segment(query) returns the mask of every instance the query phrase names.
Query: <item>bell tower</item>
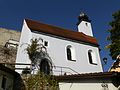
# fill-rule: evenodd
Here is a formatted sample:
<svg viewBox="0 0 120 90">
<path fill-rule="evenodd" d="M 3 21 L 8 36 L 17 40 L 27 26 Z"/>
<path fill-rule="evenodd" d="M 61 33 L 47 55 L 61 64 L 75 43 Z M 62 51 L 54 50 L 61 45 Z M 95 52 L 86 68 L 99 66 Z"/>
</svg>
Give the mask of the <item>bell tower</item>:
<svg viewBox="0 0 120 90">
<path fill-rule="evenodd" d="M 91 20 L 89 20 L 89 18 L 85 13 L 81 12 L 78 18 L 78 24 L 77 22 L 78 30 L 78 31 L 83 33 L 89 36 L 92 36 L 93 37 L 92 27 L 91 24 Z"/>
</svg>

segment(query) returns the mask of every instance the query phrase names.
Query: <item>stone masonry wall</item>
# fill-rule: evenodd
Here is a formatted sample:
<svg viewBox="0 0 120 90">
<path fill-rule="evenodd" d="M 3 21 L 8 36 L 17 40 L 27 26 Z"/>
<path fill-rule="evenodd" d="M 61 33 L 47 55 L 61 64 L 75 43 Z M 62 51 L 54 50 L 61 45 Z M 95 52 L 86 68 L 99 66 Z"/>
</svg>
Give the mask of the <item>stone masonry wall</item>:
<svg viewBox="0 0 120 90">
<path fill-rule="evenodd" d="M 18 31 L 12 30 L 1 28 L 0 29 L 0 45 L 4 46 L 6 42 L 10 39 L 15 39 L 13 40 L 19 41 L 20 37 L 20 34 L 22 34 Z"/>
<path fill-rule="evenodd" d="M 20 37 L 20 35 L 21 33 L 17 31 L 13 30 L 6 29 L 2 28 L 0 28 L 0 63 L 15 63 L 17 51 L 17 48 L 12 47 L 6 48 L 8 47 L 5 47 L 6 42 L 11 39 L 17 41 L 19 41 Z M 7 66 L 9 67 L 12 66 L 8 64 Z"/>
</svg>

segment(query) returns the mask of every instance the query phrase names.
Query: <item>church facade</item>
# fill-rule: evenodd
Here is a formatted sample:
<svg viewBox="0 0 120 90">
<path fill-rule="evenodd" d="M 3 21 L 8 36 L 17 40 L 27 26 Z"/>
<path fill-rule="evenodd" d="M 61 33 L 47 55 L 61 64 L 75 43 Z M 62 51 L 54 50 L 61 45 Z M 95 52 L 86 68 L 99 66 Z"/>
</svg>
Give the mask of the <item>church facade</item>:
<svg viewBox="0 0 120 90">
<path fill-rule="evenodd" d="M 20 41 L 20 43 L 18 49 L 16 63 L 20 63 L 31 64 L 31 62 L 25 50 L 27 47 L 26 43 L 29 44 L 31 44 L 30 40 L 34 38 L 38 38 L 37 39 L 41 38 L 42 40 L 42 42 L 41 42 L 46 48 L 49 55 L 49 57 L 39 58 L 39 66 L 40 70 L 44 72 L 48 72 L 50 74 L 57 75 L 70 74 L 89 73 L 99 72 L 103 72 L 102 66 L 99 53 L 99 46 L 97 41 L 96 38 L 94 38 L 92 30 L 91 22 L 88 17 L 88 16 L 83 13 L 81 13 L 79 17 L 78 16 L 79 22 L 77 23 L 78 27 L 78 32 L 71 30 L 69 30 L 54 26 L 46 24 L 41 23 L 36 21 L 25 19 L 23 25 Z M 16 68 L 24 68 L 28 66 L 22 66 L 16 65 Z M 19 73 L 23 72 L 20 70 L 18 70 Z"/>
</svg>

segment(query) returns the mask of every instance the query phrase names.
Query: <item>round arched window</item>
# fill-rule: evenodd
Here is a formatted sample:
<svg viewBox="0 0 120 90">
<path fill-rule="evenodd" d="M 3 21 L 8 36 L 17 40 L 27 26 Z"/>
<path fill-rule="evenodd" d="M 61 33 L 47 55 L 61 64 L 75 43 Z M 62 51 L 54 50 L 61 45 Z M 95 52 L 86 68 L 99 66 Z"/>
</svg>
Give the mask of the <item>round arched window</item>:
<svg viewBox="0 0 120 90">
<path fill-rule="evenodd" d="M 97 63 L 96 59 L 95 54 L 92 50 L 88 50 L 88 56 L 90 65 L 91 64 L 97 65 Z"/>
<path fill-rule="evenodd" d="M 67 55 L 67 59 L 72 61 L 76 61 L 75 56 L 75 51 L 71 45 L 68 45 L 66 49 Z"/>
<path fill-rule="evenodd" d="M 44 59 L 40 62 L 40 71 L 43 72 L 43 73 L 48 75 L 49 73 L 50 75 L 50 66 L 48 62 L 48 60 Z"/>
</svg>

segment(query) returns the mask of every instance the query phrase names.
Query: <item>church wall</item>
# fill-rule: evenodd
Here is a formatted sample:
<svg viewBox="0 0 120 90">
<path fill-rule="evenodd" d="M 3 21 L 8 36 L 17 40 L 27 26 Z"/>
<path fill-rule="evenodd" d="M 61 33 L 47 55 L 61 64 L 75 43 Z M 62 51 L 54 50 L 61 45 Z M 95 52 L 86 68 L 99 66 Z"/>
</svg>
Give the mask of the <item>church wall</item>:
<svg viewBox="0 0 120 90">
<path fill-rule="evenodd" d="M 89 45 L 81 44 L 83 43 L 74 42 L 70 40 L 64 39 L 66 38 L 61 38 L 49 35 L 41 34 L 34 33 L 33 32 L 32 37 L 37 38 L 42 38 L 44 42 L 45 41 L 49 42 L 48 43 L 48 46 L 46 47 L 48 51 L 49 55 L 52 59 L 53 63 L 53 65 L 63 67 L 68 67 L 74 70 L 79 73 L 83 73 L 98 72 L 102 72 L 102 68 L 100 59 L 98 47 L 96 47 Z M 72 46 L 74 50 L 74 57 L 75 61 L 71 61 L 67 59 L 67 54 L 66 49 L 68 45 Z M 98 65 L 90 64 L 89 61 L 88 54 L 88 50 L 92 50 L 93 51 L 95 55 L 96 63 Z M 76 73 L 69 69 L 63 68 L 62 67 L 62 71 L 65 71 L 73 73 L 77 74 Z M 56 69 L 54 67 L 54 70 L 60 70 L 61 69 L 56 67 Z M 57 72 L 56 74 L 58 74 Z"/>
<path fill-rule="evenodd" d="M 30 29 L 28 28 L 25 22 L 24 23 L 24 24 L 22 28 L 21 36 L 20 41 L 18 48 L 16 60 L 16 64 L 17 63 L 30 64 L 31 63 L 27 53 L 26 50 L 26 49 L 28 45 L 29 43 L 30 45 L 30 41 L 32 37 Z M 14 67 L 19 68 L 25 68 L 30 66 L 24 65 L 17 65 Z M 15 70 L 20 73 L 21 73 L 22 70 Z"/>
<path fill-rule="evenodd" d="M 84 73 L 97 72 L 101 72 L 103 71 L 102 68 L 99 53 L 98 47 L 92 46 L 88 44 L 84 44 L 77 42 L 73 41 L 63 38 L 56 36 L 44 34 L 39 32 L 33 33 L 27 26 L 25 22 L 24 21 L 23 29 L 22 27 L 22 32 L 20 42 L 18 49 L 16 63 L 25 63 L 30 64 L 30 59 L 29 59 L 27 54 L 25 50 L 27 48 L 27 44 L 30 44 L 30 40 L 33 38 L 42 38 L 44 43 L 44 41 L 46 41 L 48 42 L 48 46 L 46 46 L 48 53 L 52 60 L 52 65 L 56 67 L 53 67 L 53 68 L 53 74 L 58 74 L 56 75 L 65 74 L 66 71 L 68 75 L 69 74 Z M 73 52 L 74 50 L 74 56 L 73 54 L 74 60 L 72 61 L 67 59 L 67 54 L 66 50 L 67 46 L 72 46 Z M 94 54 L 95 63 L 97 64 L 97 65 L 89 63 L 88 52 L 90 50 L 92 50 Z M 18 66 L 17 64 L 16 68 L 24 68 L 27 66 Z M 68 67 L 66 68 L 60 68 L 61 67 Z M 57 66 L 60 66 L 59 69 Z M 19 72 L 21 72 L 20 69 Z M 58 71 L 56 72 L 54 72 L 54 71 Z"/>
</svg>

